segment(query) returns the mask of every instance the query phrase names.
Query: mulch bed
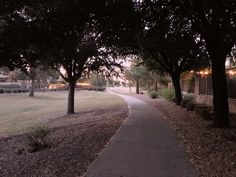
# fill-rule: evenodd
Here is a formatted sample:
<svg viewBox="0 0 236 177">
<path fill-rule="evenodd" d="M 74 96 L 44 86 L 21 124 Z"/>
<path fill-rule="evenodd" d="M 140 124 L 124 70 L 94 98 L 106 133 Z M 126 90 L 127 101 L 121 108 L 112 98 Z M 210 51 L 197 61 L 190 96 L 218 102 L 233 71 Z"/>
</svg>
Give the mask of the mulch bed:
<svg viewBox="0 0 236 177">
<path fill-rule="evenodd" d="M 80 176 L 84 174 L 89 166 L 96 158 L 120 126 L 127 115 L 125 114 L 109 119 L 88 123 L 79 124 L 62 127 L 51 128 L 48 140 L 50 146 L 43 150 L 32 153 L 28 152 L 25 143 L 26 134 L 9 137 L 0 139 L 0 177 L 53 177 L 57 176 L 64 177 L 69 177 Z"/>
<path fill-rule="evenodd" d="M 155 106 L 163 116 L 169 122 L 171 126 L 176 132 L 179 143 L 183 146 L 187 153 L 192 164 L 198 169 L 199 173 L 199 177 L 236 177 L 236 128 L 234 127 L 230 129 L 224 129 L 210 128 L 212 124 L 212 121 L 207 121 L 203 119 L 198 116 L 193 112 L 189 112 L 174 103 L 161 99 L 151 100 L 148 96 L 144 95 L 138 95 L 132 94 L 132 95 L 149 103 Z"/>
</svg>

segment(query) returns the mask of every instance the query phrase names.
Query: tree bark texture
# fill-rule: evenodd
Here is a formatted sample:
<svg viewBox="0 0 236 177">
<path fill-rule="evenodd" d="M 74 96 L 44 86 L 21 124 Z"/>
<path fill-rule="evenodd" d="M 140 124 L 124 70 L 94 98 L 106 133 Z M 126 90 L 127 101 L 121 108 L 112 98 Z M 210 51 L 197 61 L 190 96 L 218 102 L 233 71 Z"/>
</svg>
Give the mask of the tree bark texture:
<svg viewBox="0 0 236 177">
<path fill-rule="evenodd" d="M 73 114 L 75 113 L 74 108 L 74 102 L 75 88 L 76 82 L 75 84 L 72 80 L 71 82 L 69 82 L 68 98 L 67 109 L 67 114 Z"/>
<path fill-rule="evenodd" d="M 136 94 L 139 94 L 139 80 L 136 80 Z"/>
<path fill-rule="evenodd" d="M 35 78 L 36 76 L 35 69 L 32 69 L 31 73 L 30 74 L 31 82 L 31 86 L 29 91 L 29 95 L 30 97 L 34 97 L 35 83 Z"/>
<path fill-rule="evenodd" d="M 159 82 L 155 81 L 155 91 L 158 91 L 158 83 Z"/>
<path fill-rule="evenodd" d="M 180 81 L 180 74 L 172 74 L 171 77 L 175 92 L 175 97 L 177 106 L 178 105 L 180 105 L 182 100 L 182 95 Z"/>
<path fill-rule="evenodd" d="M 214 126 L 220 128 L 225 128 L 229 127 L 229 113 L 228 96 L 227 81 L 226 77 L 225 62 L 225 58 L 227 57 L 222 56 L 219 54 L 215 54 L 213 58 L 212 56 L 212 75 L 213 95 L 214 115 Z"/>
</svg>

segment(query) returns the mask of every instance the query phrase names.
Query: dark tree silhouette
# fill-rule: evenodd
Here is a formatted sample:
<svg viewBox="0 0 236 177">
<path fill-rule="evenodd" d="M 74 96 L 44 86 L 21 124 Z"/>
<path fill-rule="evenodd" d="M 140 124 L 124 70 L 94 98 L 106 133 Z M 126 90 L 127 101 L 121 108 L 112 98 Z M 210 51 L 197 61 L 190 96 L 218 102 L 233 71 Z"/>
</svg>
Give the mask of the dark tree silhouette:
<svg viewBox="0 0 236 177">
<path fill-rule="evenodd" d="M 113 66 L 121 66 L 115 62 L 115 53 L 103 44 L 101 26 L 98 25 L 98 21 L 101 17 L 101 13 L 105 5 L 105 1 L 79 0 L 70 0 L 66 1 L 60 0 L 53 0 L 51 1 L 38 1 L 34 3 L 30 1 L 23 5 L 16 8 L 18 10 L 7 11 L 5 33 L 11 35 L 5 35 L 4 45 L 3 48 L 4 58 L 7 58 L 7 64 L 16 67 L 24 69 L 34 68 L 40 64 L 56 69 L 64 80 L 68 83 L 69 87 L 68 102 L 68 113 L 74 113 L 74 95 L 76 83 L 81 76 L 83 72 L 89 72 L 95 70 L 99 70 L 104 66 L 113 71 Z M 65 73 L 61 72 L 63 67 Z M 10 39 L 5 37 L 10 37 Z"/>
<path fill-rule="evenodd" d="M 143 39 L 141 43 L 142 53 L 144 63 L 150 68 L 159 70 L 163 71 L 167 73 L 171 76 L 172 82 L 174 86 L 176 99 L 176 103 L 179 105 L 182 99 L 181 89 L 180 82 L 180 77 L 181 73 L 194 69 L 198 69 L 202 67 L 207 66 L 209 62 L 206 57 L 206 53 L 204 51 L 204 44 L 193 35 L 188 20 L 182 19 L 177 16 L 175 7 L 170 6 L 169 2 L 164 0 L 156 1 L 146 0 L 142 5 L 143 20 L 144 32 Z"/>
<path fill-rule="evenodd" d="M 120 66 L 115 61 L 115 53 L 113 52 L 102 43 L 102 32 L 97 23 L 98 2 L 84 0 L 76 1 L 56 1 L 46 10 L 43 24 L 47 38 L 48 39 L 44 50 L 45 55 L 48 59 L 46 62 L 49 66 L 57 70 L 61 76 L 69 85 L 68 102 L 67 114 L 74 114 L 74 97 L 76 84 L 83 72 L 87 72 L 99 70 L 103 67 L 108 67 L 109 70 L 112 70 L 112 66 Z M 65 73 L 63 73 L 61 68 L 64 68 Z"/>
<path fill-rule="evenodd" d="M 212 72 L 213 94 L 213 100 L 215 116 L 214 123 L 215 126 L 221 128 L 229 127 L 229 118 L 228 95 L 226 77 L 225 64 L 227 56 L 236 42 L 236 0 L 216 0 L 212 1 L 204 0 L 184 0 L 182 1 L 177 1 L 172 5 L 179 7 L 179 14 L 184 14 L 183 18 L 188 18 L 192 25 L 192 30 L 198 35 L 205 40 L 207 50 L 210 56 L 212 64 Z"/>
<path fill-rule="evenodd" d="M 3 17 L 4 25 L 2 32 L 1 40 L 3 44 L 1 48 L 3 61 L 5 61 L 4 65 L 8 66 L 10 69 L 19 68 L 28 75 L 31 80 L 31 88 L 29 94 L 32 98 L 34 95 L 35 72 L 36 69 L 39 65 L 41 57 L 38 44 L 43 43 L 42 36 L 39 35 L 40 30 L 38 29 L 39 22 L 34 16 L 30 8 L 25 4 L 21 6 L 17 6 L 18 9 L 13 9 L 12 11 L 8 11 Z"/>
</svg>

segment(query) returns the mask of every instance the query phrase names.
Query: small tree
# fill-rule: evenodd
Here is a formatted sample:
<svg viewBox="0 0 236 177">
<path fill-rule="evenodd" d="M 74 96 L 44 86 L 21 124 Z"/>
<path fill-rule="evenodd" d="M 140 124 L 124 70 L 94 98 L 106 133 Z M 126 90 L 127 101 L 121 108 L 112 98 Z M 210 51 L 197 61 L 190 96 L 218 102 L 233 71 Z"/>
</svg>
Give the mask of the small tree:
<svg viewBox="0 0 236 177">
<path fill-rule="evenodd" d="M 46 64 L 58 71 L 61 76 L 69 85 L 67 114 L 74 114 L 74 101 L 75 87 L 78 80 L 84 72 L 89 73 L 95 71 L 101 70 L 106 66 L 108 70 L 113 71 L 113 66 L 121 66 L 116 63 L 114 52 L 107 48 L 105 46 L 102 39 L 102 32 L 98 23 L 96 11 L 101 5 L 96 1 L 91 1 L 83 0 L 78 1 L 74 0 L 70 1 L 64 1 L 56 1 L 45 8 L 44 18 L 42 23 L 48 40 L 44 48 L 45 57 L 47 57 Z M 62 72 L 61 68 L 66 72 Z"/>
<path fill-rule="evenodd" d="M 169 74 L 172 80 L 174 86 L 176 99 L 176 103 L 179 105 L 182 99 L 181 89 L 180 82 L 180 74 L 186 71 L 203 67 L 209 64 L 208 60 L 206 59 L 206 55 L 202 41 L 194 37 L 191 31 L 188 20 L 183 19 L 179 17 L 176 13 L 176 9 L 170 6 L 170 2 L 164 0 L 156 1 L 147 0 L 142 4 L 143 16 L 143 27 L 144 25 L 143 39 L 141 42 L 142 51 L 142 55 L 144 63 L 150 68 L 156 70 L 160 70 Z"/>
<path fill-rule="evenodd" d="M 139 94 L 140 90 L 140 85 L 143 84 L 147 84 L 148 87 L 153 84 L 153 73 L 147 70 L 147 68 L 142 65 L 138 64 L 136 63 L 138 62 L 133 62 L 128 70 L 125 71 L 125 78 L 130 82 L 134 82 L 136 85 L 136 93 Z"/>
<path fill-rule="evenodd" d="M 90 79 L 90 83 L 91 85 L 96 87 L 97 88 L 106 87 L 106 80 L 105 75 L 101 74 L 100 74 L 96 73 L 98 74 L 93 74 Z"/>
</svg>

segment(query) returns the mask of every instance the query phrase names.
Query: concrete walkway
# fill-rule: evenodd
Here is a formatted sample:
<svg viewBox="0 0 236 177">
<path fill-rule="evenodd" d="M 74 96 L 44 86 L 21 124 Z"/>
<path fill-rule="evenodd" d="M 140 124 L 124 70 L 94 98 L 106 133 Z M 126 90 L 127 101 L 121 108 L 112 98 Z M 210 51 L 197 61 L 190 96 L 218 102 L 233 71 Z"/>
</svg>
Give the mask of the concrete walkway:
<svg viewBox="0 0 236 177">
<path fill-rule="evenodd" d="M 110 143 L 101 154 L 97 160 L 92 164 L 85 177 L 197 177 L 197 173 L 188 160 L 186 155 L 181 147 L 177 144 L 175 135 L 166 122 L 160 116 L 154 108 L 146 103 L 134 97 L 125 95 L 119 95 L 128 103 L 130 110 L 130 115 L 115 135 Z"/>
</svg>

